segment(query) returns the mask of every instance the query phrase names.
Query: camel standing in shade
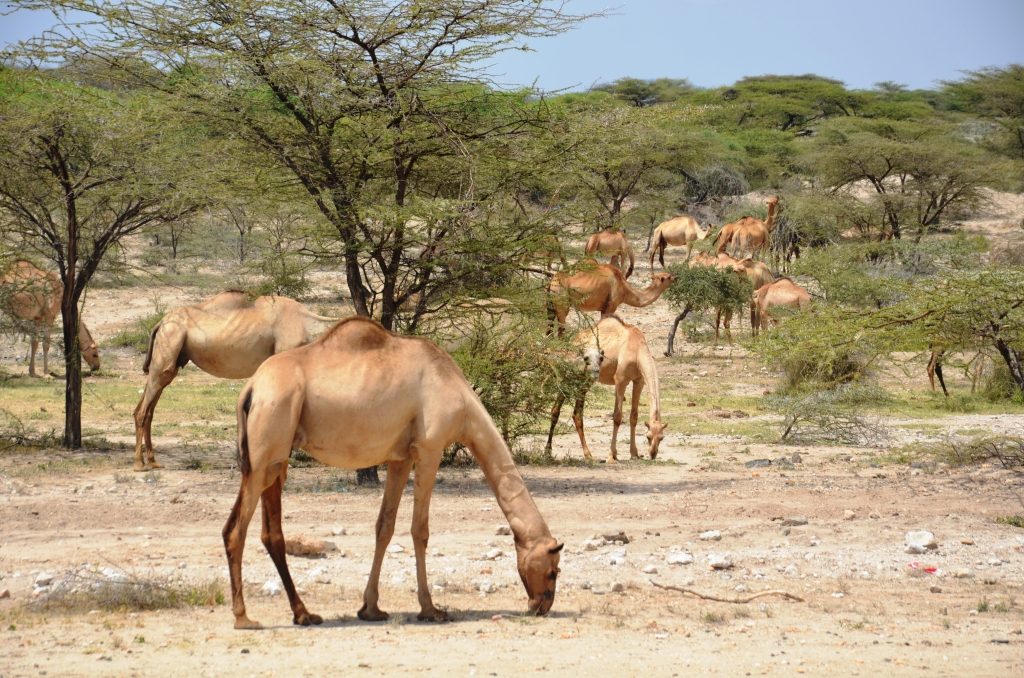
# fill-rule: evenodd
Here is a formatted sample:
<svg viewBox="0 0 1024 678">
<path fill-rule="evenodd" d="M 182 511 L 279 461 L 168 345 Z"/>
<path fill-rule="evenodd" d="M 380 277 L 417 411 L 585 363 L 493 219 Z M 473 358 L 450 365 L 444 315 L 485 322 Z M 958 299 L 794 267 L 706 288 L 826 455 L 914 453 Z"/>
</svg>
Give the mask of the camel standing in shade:
<svg viewBox="0 0 1024 678">
<path fill-rule="evenodd" d="M 636 429 L 640 397 L 645 386 L 650 390 L 650 415 L 646 424 L 650 458 L 655 460 L 666 426 L 661 420 L 659 381 L 655 363 L 642 331 L 613 315 L 602 319 L 594 328 L 581 331 L 574 340 L 585 352 L 599 350 L 602 358 L 596 380 L 603 384 L 615 386 L 615 403 L 613 413 L 613 431 L 608 463 L 617 462 L 617 436 L 622 420 L 622 407 L 626 389 L 632 384 L 630 420 L 630 458 L 640 458 L 636 442 Z M 583 411 L 586 393 L 595 379 L 589 378 L 578 389 L 572 417 L 586 460 L 593 458 L 584 433 Z M 552 418 L 545 450 L 550 456 L 553 436 L 565 398 L 564 392 L 558 397 L 552 409 Z M 592 368 L 593 360 L 586 359 L 587 366 Z"/>
<path fill-rule="evenodd" d="M 136 438 L 134 470 L 141 471 L 148 469 L 142 455 L 145 451 L 149 468 L 161 468 L 155 459 L 151 436 L 153 414 L 162 392 L 175 378 L 179 369 L 191 361 L 202 370 L 216 377 L 232 379 L 248 378 L 269 356 L 309 343 L 334 319 L 316 315 L 294 300 L 280 296 L 264 296 L 253 299 L 242 291 L 226 291 L 198 305 L 181 307 L 169 311 L 152 331 L 143 370 L 148 376 L 144 391 L 134 412 Z"/>
<path fill-rule="evenodd" d="M 633 249 L 625 235 L 622 231 L 614 230 L 603 230 L 590 236 L 585 247 L 585 254 L 590 255 L 598 253 L 610 256 L 609 264 L 621 270 L 627 257 L 630 265 L 624 275 L 628 280 L 634 269 L 635 257 Z"/>
<path fill-rule="evenodd" d="M 686 247 L 686 261 L 689 261 L 694 243 L 703 240 L 711 229 L 710 227 L 702 229 L 694 218 L 687 215 L 681 215 L 663 222 L 654 229 L 649 238 L 646 251 L 650 251 L 650 267 L 653 271 L 653 262 L 656 254 L 663 268 L 665 267 L 664 254 L 668 245 Z"/>
<path fill-rule="evenodd" d="M 763 329 L 768 329 L 770 321 L 773 325 L 778 323 L 770 314 L 768 310 L 774 307 L 786 307 L 804 310 L 810 305 L 811 297 L 808 291 L 790 279 L 783 277 L 771 283 L 767 284 L 757 289 L 753 295 L 753 302 L 756 307 L 756 316 L 754 326 L 754 335 L 759 327 Z"/>
<path fill-rule="evenodd" d="M 266 359 L 243 389 L 238 402 L 238 446 L 242 485 L 223 532 L 230 574 L 235 629 L 260 628 L 246 613 L 242 588 L 243 551 L 248 524 L 260 499 L 263 507 L 262 540 L 281 577 L 297 625 L 320 624 L 323 618 L 307 611 L 296 590 L 286 563 L 281 500 L 291 450 L 299 447 L 326 465 L 354 469 L 388 463 L 384 495 L 377 523 L 373 562 L 358 617 L 368 621 L 382 621 L 389 616 L 378 607 L 380 573 L 385 551 L 393 535 L 399 502 L 411 470 L 415 466 L 412 532 L 421 620 L 443 621 L 448 615 L 433 604 L 425 566 L 430 500 L 444 449 L 455 441 L 466 445 L 481 467 L 513 532 L 519 573 L 529 597 L 529 611 L 545 615 L 554 601 L 561 545 L 551 535 L 513 461 L 511 453 L 477 395 L 449 355 L 426 339 L 396 336 L 368 318 L 355 317 L 340 321 L 314 343 Z"/>
<path fill-rule="evenodd" d="M 644 307 L 654 303 L 676 278 L 668 272 L 653 273 L 650 285 L 644 289 L 636 289 L 629 284 L 620 270 L 610 265 L 605 265 L 590 261 L 579 271 L 571 275 L 559 273 L 552 277 L 549 287 L 548 313 L 553 322 L 557 321 L 559 337 L 563 335 L 565 322 L 570 306 L 583 311 L 600 311 L 603 317 L 614 314 L 620 305 L 625 304 L 636 307 Z"/>
<path fill-rule="evenodd" d="M 775 225 L 777 206 L 780 199 L 776 196 L 772 196 L 767 201 L 768 212 L 766 221 L 750 216 L 745 216 L 724 226 L 719 233 L 715 241 L 717 254 L 726 251 L 727 247 L 731 249 L 733 256 L 738 256 L 742 253 L 748 253 L 752 255 L 766 247 L 771 233 Z"/>
<path fill-rule="evenodd" d="M 53 325 L 60 311 L 64 288 L 60 279 L 55 273 L 42 270 L 26 260 L 17 260 L 0 279 L 0 305 L 13 317 L 27 324 L 30 338 L 29 361 L 29 375 L 36 378 L 35 361 L 38 347 L 41 339 L 43 353 L 43 375 L 49 374 L 48 355 L 51 341 L 50 337 Z M 80 319 L 78 337 L 80 354 L 93 372 L 101 367 L 98 347 L 84 321 Z"/>
</svg>

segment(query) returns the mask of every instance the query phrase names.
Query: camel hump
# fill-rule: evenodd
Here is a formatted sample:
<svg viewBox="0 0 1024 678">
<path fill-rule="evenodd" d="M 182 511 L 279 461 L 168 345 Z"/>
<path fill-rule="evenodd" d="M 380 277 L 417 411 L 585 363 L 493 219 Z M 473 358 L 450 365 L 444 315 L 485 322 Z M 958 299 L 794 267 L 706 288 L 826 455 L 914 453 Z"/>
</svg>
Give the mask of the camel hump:
<svg viewBox="0 0 1024 678">
<path fill-rule="evenodd" d="M 327 344 L 340 347 L 348 350 L 363 351 L 376 350 L 382 348 L 394 336 L 375 320 L 360 316 L 355 316 L 341 320 L 323 334 L 318 343 Z"/>
</svg>

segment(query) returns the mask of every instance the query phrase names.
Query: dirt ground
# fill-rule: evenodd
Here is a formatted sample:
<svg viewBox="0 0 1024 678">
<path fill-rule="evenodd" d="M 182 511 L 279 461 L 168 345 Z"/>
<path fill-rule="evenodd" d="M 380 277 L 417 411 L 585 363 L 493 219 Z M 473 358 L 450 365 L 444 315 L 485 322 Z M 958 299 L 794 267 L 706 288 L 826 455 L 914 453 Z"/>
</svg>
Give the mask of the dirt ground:
<svg viewBox="0 0 1024 678">
<path fill-rule="evenodd" d="M 364 623 L 355 618 L 370 565 L 380 491 L 356 488 L 351 473 L 304 463 L 291 470 L 284 498 L 284 534 L 326 540 L 337 547 L 318 558 L 290 557 L 290 568 L 308 608 L 326 618 L 322 627 L 293 627 L 285 595 L 267 593 L 280 580 L 258 537 L 258 525 L 251 528 L 243 570 L 249 614 L 268 628 L 258 632 L 233 631 L 229 604 L 139 612 L 41 611 L 38 605 L 56 588 L 85 576 L 228 584 L 220 532 L 237 492 L 239 476 L 233 464 L 233 390 L 190 367 L 169 390 L 156 440 L 164 470 L 132 474 L 129 448 L 67 454 L 56 449 L 0 451 L 0 596 L 0 676 L 318 675 L 332 669 L 350 675 L 392 675 L 403 672 L 485 675 L 837 675 L 1024 676 L 1024 529 L 996 522 L 996 517 L 1024 514 L 1024 477 L 995 464 L 966 467 L 897 463 L 889 459 L 904 443 L 978 431 L 1021 434 L 1022 410 L 950 414 L 928 390 L 922 362 L 887 378 L 927 414 L 881 416 L 893 437 L 880 448 L 777 444 L 776 417 L 755 405 L 777 380 L 741 348 L 684 341 L 673 359 L 662 356 L 671 310 L 662 301 L 646 309 L 624 309 L 622 317 L 644 329 L 658 362 L 669 430 L 658 461 L 520 467 L 553 534 L 565 544 L 554 608 L 544 619 L 526 615 L 526 595 L 517 577 L 512 540 L 498 531 L 506 524 L 479 470 L 472 466 L 442 469 L 432 503 L 432 533 L 427 564 L 434 600 L 453 617 L 446 624 L 418 623 L 408 495 L 382 573 L 381 606 L 393 614 L 388 623 Z M 120 388 L 126 397 L 86 405 L 86 425 L 112 443 L 128 443 L 141 357 L 127 349 L 106 349 L 103 374 L 90 378 L 87 395 Z M 86 314 L 100 342 L 153 309 L 154 298 L 168 306 L 202 296 L 193 291 L 156 287 L 145 292 L 111 289 L 93 291 Z M 0 409 L 42 410 L 29 418 L 39 430 L 60 425 L 61 383 L 26 383 L 21 343 L 0 346 L 0 362 L 10 374 L 0 385 Z M 588 436 L 595 451 L 608 450 L 610 401 L 606 390 L 587 411 Z M 654 583 L 732 599 L 774 589 L 800 597 L 800 602 L 772 594 L 744 604 L 709 601 L 658 587 Z M 904 539 L 910 530 L 933 531 L 938 548 L 919 555 L 906 553 Z M 170 393 L 211 393 L 225 402 L 198 415 Z M 555 456 L 580 461 L 579 443 L 564 422 L 555 441 Z M 175 431 L 191 418 L 208 425 L 198 443 Z M 732 568 L 711 569 L 712 555 L 729 557 Z M 950 386 L 962 392 L 970 384 L 953 373 Z"/>
</svg>

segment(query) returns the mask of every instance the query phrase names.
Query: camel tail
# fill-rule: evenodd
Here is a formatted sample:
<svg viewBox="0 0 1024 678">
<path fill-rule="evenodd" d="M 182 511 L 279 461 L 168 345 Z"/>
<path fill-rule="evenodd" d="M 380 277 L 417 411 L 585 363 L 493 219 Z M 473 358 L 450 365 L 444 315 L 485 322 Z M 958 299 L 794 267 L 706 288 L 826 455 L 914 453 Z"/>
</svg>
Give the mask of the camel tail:
<svg viewBox="0 0 1024 678">
<path fill-rule="evenodd" d="M 151 362 L 154 342 L 157 333 L 160 327 L 160 322 L 151 330 L 150 339 L 147 347 L 147 351 L 142 370 L 144 374 L 148 374 Z"/>
<path fill-rule="evenodd" d="M 251 466 L 247 430 L 247 419 L 252 402 L 253 390 L 252 385 L 247 385 L 242 392 L 237 410 L 238 436 L 238 459 L 239 467 L 242 473 L 248 475 L 251 471 Z"/>
</svg>

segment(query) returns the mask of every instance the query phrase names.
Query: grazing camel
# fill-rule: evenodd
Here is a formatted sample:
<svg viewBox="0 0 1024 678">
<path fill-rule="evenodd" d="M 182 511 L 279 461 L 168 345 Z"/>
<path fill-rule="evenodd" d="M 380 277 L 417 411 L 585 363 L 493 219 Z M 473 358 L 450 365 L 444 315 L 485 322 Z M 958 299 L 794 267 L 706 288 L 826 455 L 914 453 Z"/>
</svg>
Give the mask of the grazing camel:
<svg viewBox="0 0 1024 678">
<path fill-rule="evenodd" d="M 654 360 L 643 334 L 638 328 L 627 324 L 617 316 L 604 317 L 593 329 L 582 330 L 573 341 L 586 351 L 599 350 L 602 356 L 597 377 L 586 380 L 577 393 L 573 414 L 573 420 L 586 460 L 594 458 L 584 436 L 583 411 L 586 394 L 594 380 L 606 385 L 615 385 L 615 403 L 613 413 L 613 431 L 608 464 L 617 462 L 617 436 L 622 420 L 622 408 L 626 388 L 632 383 L 630 421 L 630 458 L 640 458 L 635 438 L 640 397 L 645 385 L 650 387 L 650 415 L 646 423 L 650 458 L 655 459 L 667 425 L 661 421 L 659 380 Z M 561 393 L 553 406 L 551 423 L 545 450 L 550 455 L 553 436 L 565 398 Z M 586 360 L 589 369 L 594 362 Z"/>
<path fill-rule="evenodd" d="M 688 215 L 681 215 L 663 222 L 654 229 L 649 238 L 646 251 L 650 250 L 650 258 L 649 263 L 652 270 L 654 258 L 658 255 L 661 266 L 665 268 L 664 255 L 667 245 L 686 246 L 686 261 L 689 261 L 694 243 L 703 240 L 711 230 L 710 226 L 702 230 L 696 220 Z"/>
<path fill-rule="evenodd" d="M 381 622 L 389 616 L 378 607 L 380 573 L 385 550 L 393 536 L 398 504 L 414 463 L 415 467 L 412 529 L 421 620 L 444 621 L 448 616 L 432 603 L 425 565 L 430 500 L 444 448 L 457 441 L 467 446 L 481 467 L 514 534 L 519 574 L 528 594 L 530 612 L 546 614 L 554 601 L 561 545 L 552 536 L 513 462 L 511 453 L 477 395 L 449 355 L 428 340 L 395 335 L 368 318 L 354 317 L 339 322 L 314 343 L 270 357 L 261 365 L 240 393 L 237 411 L 241 489 L 222 533 L 230 572 L 235 629 L 261 628 L 246 616 L 241 571 L 246 531 L 259 499 L 263 502 L 262 540 L 281 577 L 297 625 L 320 624 L 321 616 L 309 613 L 295 589 L 286 563 L 281 501 L 291 450 L 299 447 L 324 464 L 351 469 L 389 463 L 384 494 L 376 526 L 376 546 L 359 619 Z"/>
<path fill-rule="evenodd" d="M 747 251 L 751 255 L 766 247 L 771 233 L 775 225 L 776 212 L 779 199 L 776 195 L 767 199 L 768 213 L 765 221 L 749 216 L 742 217 L 738 220 L 725 225 L 719 233 L 715 241 L 717 253 L 723 253 L 731 244 L 732 254 L 736 256 Z"/>
<path fill-rule="evenodd" d="M 152 331 L 143 370 L 148 376 L 145 388 L 134 412 L 136 438 L 134 471 L 143 471 L 148 468 L 142 457 L 145 450 L 149 468 L 161 468 L 155 459 L 151 436 L 153 414 L 162 392 L 175 378 L 179 369 L 191 361 L 202 370 L 216 377 L 234 379 L 248 378 L 271 355 L 306 344 L 313 340 L 326 324 L 337 320 L 313 314 L 298 302 L 283 296 L 262 296 L 255 299 L 240 291 L 226 291 L 198 305 L 175 308 L 168 312 Z"/>
<path fill-rule="evenodd" d="M 766 284 L 755 291 L 752 299 L 756 309 L 754 328 L 754 334 L 756 335 L 758 326 L 762 329 L 768 329 L 770 320 L 774 325 L 778 323 L 768 312 L 769 308 L 781 306 L 804 310 L 810 303 L 811 297 L 808 291 L 788 278 L 782 277 L 772 283 Z"/>
<path fill-rule="evenodd" d="M 590 255 L 598 253 L 610 256 L 609 264 L 621 270 L 627 257 L 630 265 L 625 273 L 625 278 L 629 279 L 634 269 L 635 257 L 633 249 L 625 235 L 622 231 L 614 230 L 603 230 L 590 236 L 585 247 L 585 254 Z"/>
<path fill-rule="evenodd" d="M 651 285 L 640 291 L 629 284 L 620 270 L 610 265 L 597 264 L 591 260 L 584 268 L 572 275 L 559 273 L 552 277 L 549 287 L 548 313 L 553 322 L 557 320 L 558 336 L 563 336 L 565 322 L 570 305 L 582 311 L 600 311 L 603 317 L 613 314 L 622 303 L 636 307 L 645 307 L 655 302 L 677 277 L 667 272 L 653 273 Z"/>
<path fill-rule="evenodd" d="M 29 362 L 29 375 L 36 378 L 35 363 L 36 354 L 41 338 L 43 351 L 43 374 L 49 374 L 48 359 L 51 330 L 60 311 L 64 288 L 56 273 L 44 271 L 26 260 L 17 260 L 0 279 L 0 300 L 4 309 L 17 320 L 25 322 L 28 326 L 27 332 L 30 337 Z M 84 322 L 80 318 L 78 338 L 81 355 L 93 372 L 101 367 L 98 347 Z"/>
</svg>

